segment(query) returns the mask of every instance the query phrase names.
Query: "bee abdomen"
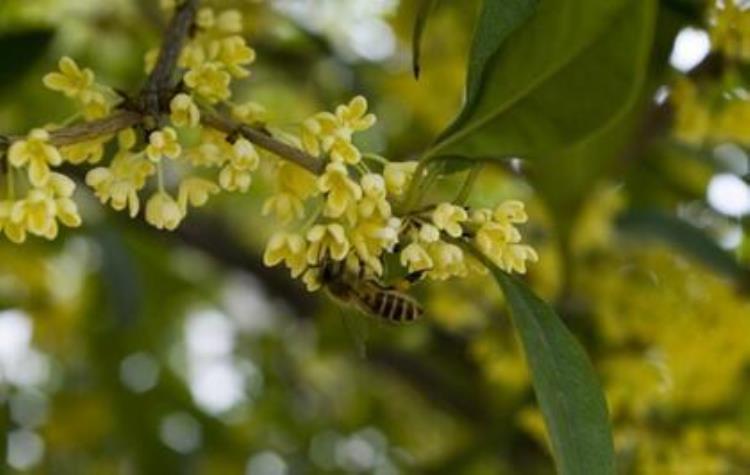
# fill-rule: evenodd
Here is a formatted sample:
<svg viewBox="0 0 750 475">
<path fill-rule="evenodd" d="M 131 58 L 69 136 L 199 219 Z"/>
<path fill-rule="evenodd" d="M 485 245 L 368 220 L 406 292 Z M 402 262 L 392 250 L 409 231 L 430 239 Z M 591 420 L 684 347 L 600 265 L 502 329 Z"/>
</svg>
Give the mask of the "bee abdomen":
<svg viewBox="0 0 750 475">
<path fill-rule="evenodd" d="M 412 322 L 421 317 L 423 310 L 420 304 L 415 300 L 409 296 L 396 291 L 386 290 L 380 290 L 369 292 L 362 296 L 363 301 L 369 309 L 371 314 L 392 323 L 407 323 Z"/>
</svg>

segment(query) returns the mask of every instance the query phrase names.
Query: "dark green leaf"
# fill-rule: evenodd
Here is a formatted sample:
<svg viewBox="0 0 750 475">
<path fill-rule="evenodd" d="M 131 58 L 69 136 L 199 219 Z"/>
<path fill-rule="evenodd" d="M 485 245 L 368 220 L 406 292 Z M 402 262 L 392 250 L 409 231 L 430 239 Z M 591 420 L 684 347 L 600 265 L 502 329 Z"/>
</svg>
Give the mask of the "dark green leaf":
<svg viewBox="0 0 750 475">
<path fill-rule="evenodd" d="M 421 48 L 423 37 L 427 23 L 428 18 L 436 8 L 440 1 L 441 0 L 422 0 L 417 14 L 413 31 L 412 44 L 412 51 L 413 71 L 415 78 L 419 79 L 421 71 Z"/>
<path fill-rule="evenodd" d="M 483 83 L 495 56 L 504 44 L 507 38 L 529 19 L 536 9 L 540 0 L 484 0 L 478 24 L 475 32 L 467 71 L 466 102 L 459 117 L 444 135 L 450 134 L 452 130 L 460 128 L 462 123 L 468 119 L 483 94 Z"/>
<path fill-rule="evenodd" d="M 0 49 L 3 53 L 3 60 L 0 64 L 0 92 L 7 90 L 23 79 L 26 73 L 30 71 L 38 60 L 42 58 L 47 51 L 54 34 L 52 30 L 34 30 L 21 32 L 5 33 L 0 34 Z"/>
<path fill-rule="evenodd" d="M 750 283 L 750 272 L 741 265 L 737 261 L 731 254 L 720 248 L 716 242 L 702 230 L 666 212 L 655 210 L 632 210 L 619 217 L 617 225 L 620 231 L 635 237 L 660 240 L 702 263 L 716 272 L 741 283 Z"/>
<path fill-rule="evenodd" d="M 604 128 L 630 107 L 643 82 L 653 38 L 656 8 L 656 0 L 612 0 L 604 2 L 596 0 L 545 0 L 534 16 L 504 42 L 502 48 L 486 64 L 486 71 L 478 80 L 481 87 L 469 84 L 469 91 L 478 90 L 477 96 L 468 100 L 461 114 L 430 152 L 430 156 L 450 154 L 477 156 L 504 156 L 513 155 L 533 158 L 571 145 Z"/>
<path fill-rule="evenodd" d="M 581 346 L 550 307 L 535 295 L 522 282 L 493 267 L 493 272 L 505 294 L 515 326 L 519 334 L 530 369 L 538 401 L 547 426 L 548 434 L 558 471 L 561 475 L 610 475 L 615 473 L 613 441 L 606 402 L 598 380 L 585 352 Z"/>
</svg>

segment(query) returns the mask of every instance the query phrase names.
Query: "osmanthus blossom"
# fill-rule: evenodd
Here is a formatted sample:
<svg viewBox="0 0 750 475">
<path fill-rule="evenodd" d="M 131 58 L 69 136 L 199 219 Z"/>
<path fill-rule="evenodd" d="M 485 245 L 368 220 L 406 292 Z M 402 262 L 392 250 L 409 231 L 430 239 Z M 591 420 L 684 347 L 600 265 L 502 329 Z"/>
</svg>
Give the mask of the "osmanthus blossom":
<svg viewBox="0 0 750 475">
<path fill-rule="evenodd" d="M 275 216 L 283 227 L 269 238 L 263 260 L 267 266 L 284 265 L 312 291 L 322 287 L 321 271 L 329 261 L 340 262 L 353 272 L 374 279 L 384 279 L 388 261 L 421 278 L 443 280 L 479 271 L 480 266 L 464 247 L 471 244 L 504 271 L 525 273 L 528 263 L 538 260 L 535 250 L 523 243 L 519 226 L 528 220 L 522 202 L 508 200 L 494 208 L 469 208 L 460 203 L 440 202 L 417 210 L 405 205 L 412 190 L 423 178 L 418 161 L 397 162 L 363 153 L 355 142 L 356 135 L 372 128 L 378 120 L 362 95 L 328 111 L 318 112 L 300 123 L 297 132 L 271 138 L 319 162 L 313 168 L 288 157 L 262 152 L 241 130 L 266 123 L 268 115 L 264 106 L 255 102 L 231 103 L 231 81 L 249 76 L 247 68 L 257 57 L 242 35 L 244 20 L 237 10 L 218 12 L 204 7 L 197 14 L 195 34 L 188 39 L 178 59 L 184 87 L 169 99 L 167 109 L 155 126 L 125 128 L 58 147 L 54 128 L 33 130 L 10 145 L 7 158 L 15 176 L 25 177 L 19 197 L 10 192 L 0 202 L 0 229 L 10 241 L 21 243 L 30 235 L 54 239 L 60 226 L 77 227 L 82 221 L 72 197 L 76 182 L 52 169 L 66 162 L 74 166 L 95 165 L 85 174 L 85 182 L 101 202 L 135 217 L 142 212 L 147 223 L 161 230 L 176 230 L 194 208 L 207 205 L 212 197 L 222 192 L 247 192 L 262 161 L 271 161 L 275 190 L 264 202 L 262 214 Z M 44 77 L 44 85 L 75 101 L 84 120 L 107 116 L 117 106 L 116 93 L 97 82 L 94 73 L 66 57 L 59 61 L 59 70 Z M 211 127 L 211 115 L 223 110 L 238 124 L 235 131 Z M 159 51 L 150 51 L 144 60 L 147 72 L 155 67 Z M 174 1 L 161 1 L 166 11 L 175 9 Z M 110 159 L 104 151 L 115 149 Z"/>
</svg>

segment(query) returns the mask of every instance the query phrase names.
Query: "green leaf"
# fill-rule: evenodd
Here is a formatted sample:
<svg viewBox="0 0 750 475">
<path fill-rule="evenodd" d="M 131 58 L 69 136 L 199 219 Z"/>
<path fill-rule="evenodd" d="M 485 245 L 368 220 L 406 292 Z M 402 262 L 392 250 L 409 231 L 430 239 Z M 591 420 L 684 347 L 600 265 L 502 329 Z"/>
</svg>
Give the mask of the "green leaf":
<svg viewBox="0 0 750 475">
<path fill-rule="evenodd" d="M 452 129 L 461 127 L 462 123 L 470 116 L 483 94 L 483 88 L 484 80 L 489 71 L 494 57 L 503 45 L 508 37 L 529 19 L 536 9 L 540 0 L 484 0 L 477 27 L 474 34 L 467 72 L 466 102 L 459 117 L 444 135 L 449 134 Z"/>
<path fill-rule="evenodd" d="M 421 48 L 423 37 L 426 27 L 428 18 L 438 6 L 440 0 L 422 0 L 416 18 L 413 31 L 412 40 L 412 53 L 413 71 L 415 78 L 419 79 L 421 71 Z"/>
<path fill-rule="evenodd" d="M 533 383 L 541 410 L 544 417 L 558 472 L 562 475 L 610 475 L 615 473 L 613 440 L 605 398 L 592 366 L 584 350 L 551 308 L 526 287 L 523 283 L 496 268 L 492 268 L 494 275 L 505 294 L 515 326 L 519 334 L 530 369 Z"/>
<path fill-rule="evenodd" d="M 427 156 L 455 154 L 474 156 L 506 156 L 511 155 L 534 158 L 571 145 L 604 128 L 632 105 L 644 80 L 653 38 L 656 10 L 656 0 L 545 0 L 531 19 L 502 43 L 500 50 L 483 63 L 486 69 L 477 86 L 470 82 L 467 91 L 467 103 L 458 118 L 441 137 Z M 474 52 L 469 71 L 477 67 Z"/>
<path fill-rule="evenodd" d="M 6 33 L 0 33 L 0 49 L 3 53 L 3 60 L 0 64 L 0 93 L 10 89 L 18 83 L 32 69 L 36 62 L 44 56 L 54 36 L 54 30 L 33 30 L 29 31 Z"/>
<path fill-rule="evenodd" d="M 669 245 L 702 263 L 716 272 L 741 284 L 750 284 L 750 271 L 742 266 L 731 254 L 719 247 L 717 243 L 703 231 L 671 214 L 656 210 L 632 210 L 619 217 L 617 223 L 618 229 L 622 232 L 635 237 L 659 240 Z"/>
</svg>

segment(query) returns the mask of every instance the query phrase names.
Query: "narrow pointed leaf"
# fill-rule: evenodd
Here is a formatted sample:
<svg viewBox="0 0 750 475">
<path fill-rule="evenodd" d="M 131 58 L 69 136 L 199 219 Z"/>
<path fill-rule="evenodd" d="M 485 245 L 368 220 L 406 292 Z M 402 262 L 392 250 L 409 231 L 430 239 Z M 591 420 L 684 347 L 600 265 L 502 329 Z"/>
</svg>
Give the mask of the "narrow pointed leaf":
<svg viewBox="0 0 750 475">
<path fill-rule="evenodd" d="M 613 441 L 606 402 L 600 385 L 585 351 L 551 308 L 533 293 L 520 281 L 495 268 L 493 272 L 505 295 L 530 368 L 534 388 L 545 422 L 558 473 L 562 475 L 611 475 L 615 473 Z"/>
</svg>

